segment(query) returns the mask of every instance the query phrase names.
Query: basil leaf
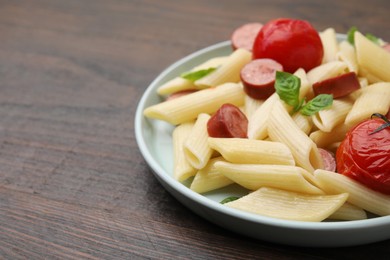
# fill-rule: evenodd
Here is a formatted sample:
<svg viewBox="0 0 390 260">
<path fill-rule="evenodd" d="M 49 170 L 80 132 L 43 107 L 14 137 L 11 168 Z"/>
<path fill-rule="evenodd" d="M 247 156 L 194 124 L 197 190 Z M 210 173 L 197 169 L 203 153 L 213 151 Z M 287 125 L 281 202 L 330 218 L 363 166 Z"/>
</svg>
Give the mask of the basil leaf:
<svg viewBox="0 0 390 260">
<path fill-rule="evenodd" d="M 301 103 L 299 100 L 300 80 L 300 78 L 292 74 L 286 72 L 276 71 L 275 88 L 276 92 L 279 96 L 281 100 L 282 100 L 289 105 L 293 107 L 295 111 L 299 110 Z"/>
<path fill-rule="evenodd" d="M 181 77 L 185 79 L 189 80 L 193 82 L 201 78 L 202 78 L 207 75 L 214 71 L 217 68 L 210 68 L 206 69 L 195 71 L 186 72 L 181 74 Z"/>
<path fill-rule="evenodd" d="M 347 40 L 350 44 L 354 45 L 354 34 L 357 30 L 357 27 L 353 26 L 352 26 L 347 33 Z"/>
<path fill-rule="evenodd" d="M 375 43 L 378 45 L 380 44 L 380 39 L 377 37 L 369 33 L 368 33 L 364 36 L 366 36 L 366 38 Z"/>
<path fill-rule="evenodd" d="M 325 109 L 329 107 L 333 104 L 333 96 L 328 94 L 320 94 L 311 100 L 306 104 L 304 105 L 300 111 L 300 113 L 304 115 L 309 116 L 313 115 L 321 110 Z"/>
<path fill-rule="evenodd" d="M 220 203 L 223 204 L 234 201 L 240 198 L 235 196 L 231 196 L 229 197 L 228 197 L 222 200 Z"/>
</svg>

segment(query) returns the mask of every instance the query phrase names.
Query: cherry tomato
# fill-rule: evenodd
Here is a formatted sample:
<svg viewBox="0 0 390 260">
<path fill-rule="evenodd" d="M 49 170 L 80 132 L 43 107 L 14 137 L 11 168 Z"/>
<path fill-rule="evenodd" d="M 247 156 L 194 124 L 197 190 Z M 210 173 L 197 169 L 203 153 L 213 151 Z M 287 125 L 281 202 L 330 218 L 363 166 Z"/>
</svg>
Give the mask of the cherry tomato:
<svg viewBox="0 0 390 260">
<path fill-rule="evenodd" d="M 353 179 L 370 188 L 379 192 L 390 195 L 390 127 L 387 127 L 375 133 L 372 132 L 386 122 L 378 117 L 361 122 L 349 131 L 337 150 L 336 154 L 337 168 L 338 172 Z"/>
<path fill-rule="evenodd" d="M 286 72 L 294 73 L 297 69 L 302 68 L 307 71 L 321 64 L 324 52 L 322 43 L 318 33 L 309 22 L 303 20 L 285 19 L 277 19 L 269 22 L 262 27 L 255 40 L 253 47 L 253 59 L 266 58 L 270 58 L 275 60 L 280 63 Z"/>
</svg>

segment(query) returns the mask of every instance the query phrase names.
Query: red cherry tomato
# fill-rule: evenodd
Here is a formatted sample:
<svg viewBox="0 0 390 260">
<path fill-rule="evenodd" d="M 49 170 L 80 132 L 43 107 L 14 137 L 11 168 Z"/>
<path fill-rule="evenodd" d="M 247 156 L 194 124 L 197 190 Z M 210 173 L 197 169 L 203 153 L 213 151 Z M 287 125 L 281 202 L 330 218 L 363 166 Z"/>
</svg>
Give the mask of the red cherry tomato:
<svg viewBox="0 0 390 260">
<path fill-rule="evenodd" d="M 353 179 L 370 188 L 379 192 L 390 195 L 390 127 L 385 128 L 375 133 L 371 134 L 373 131 L 385 123 L 383 119 L 375 118 L 361 122 L 349 131 L 337 150 L 336 154 L 337 168 L 338 172 Z"/>
<path fill-rule="evenodd" d="M 312 26 L 311 24 L 304 20 L 282 19 L 277 19 L 269 22 L 262 27 L 255 40 L 253 47 L 253 59 L 266 58 L 274 59 L 279 62 L 287 72 L 294 73 L 297 69 L 302 68 L 307 71 L 321 64 L 324 52 L 322 43 L 318 33 Z"/>
</svg>

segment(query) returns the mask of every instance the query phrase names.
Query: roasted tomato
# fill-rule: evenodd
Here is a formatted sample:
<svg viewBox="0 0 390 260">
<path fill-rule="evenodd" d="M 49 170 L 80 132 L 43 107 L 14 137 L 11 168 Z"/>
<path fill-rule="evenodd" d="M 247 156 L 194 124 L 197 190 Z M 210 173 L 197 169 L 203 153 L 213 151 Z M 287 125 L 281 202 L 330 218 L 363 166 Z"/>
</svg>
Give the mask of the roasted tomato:
<svg viewBox="0 0 390 260">
<path fill-rule="evenodd" d="M 378 131 L 374 131 L 382 126 L 386 126 L 386 119 L 383 115 L 383 118 L 374 118 L 363 121 L 349 131 L 337 150 L 336 156 L 337 166 L 337 171 L 342 174 L 351 178 L 372 189 L 382 193 L 390 195 L 390 124 Z"/>
<path fill-rule="evenodd" d="M 262 27 L 255 40 L 253 47 L 253 59 L 268 58 L 275 60 L 280 63 L 286 72 L 294 73 L 298 68 L 302 68 L 307 71 L 321 64 L 324 52 L 322 43 L 318 33 L 309 22 L 303 20 L 285 19 L 277 19 L 269 22 Z"/>
</svg>

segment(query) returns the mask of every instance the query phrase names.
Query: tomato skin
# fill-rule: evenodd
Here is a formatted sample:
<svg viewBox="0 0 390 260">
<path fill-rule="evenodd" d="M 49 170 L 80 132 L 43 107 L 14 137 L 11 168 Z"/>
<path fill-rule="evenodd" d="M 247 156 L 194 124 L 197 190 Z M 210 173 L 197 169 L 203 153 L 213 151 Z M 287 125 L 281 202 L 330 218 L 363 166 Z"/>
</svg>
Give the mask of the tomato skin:
<svg viewBox="0 0 390 260">
<path fill-rule="evenodd" d="M 253 47 L 253 59 L 266 58 L 271 58 L 281 63 L 285 71 L 292 73 L 294 73 L 297 69 L 302 68 L 307 71 L 321 64 L 324 52 L 322 43 L 318 33 L 309 22 L 302 20 L 298 20 L 282 18 L 280 19 L 272 20 L 263 26 L 256 38 Z"/>
<path fill-rule="evenodd" d="M 337 150 L 336 154 L 337 168 L 338 172 L 355 180 L 376 191 L 390 195 L 390 127 L 385 128 L 378 132 L 370 135 L 373 131 L 383 124 L 385 124 L 383 120 L 375 118 L 363 121 L 349 131 Z"/>
</svg>

